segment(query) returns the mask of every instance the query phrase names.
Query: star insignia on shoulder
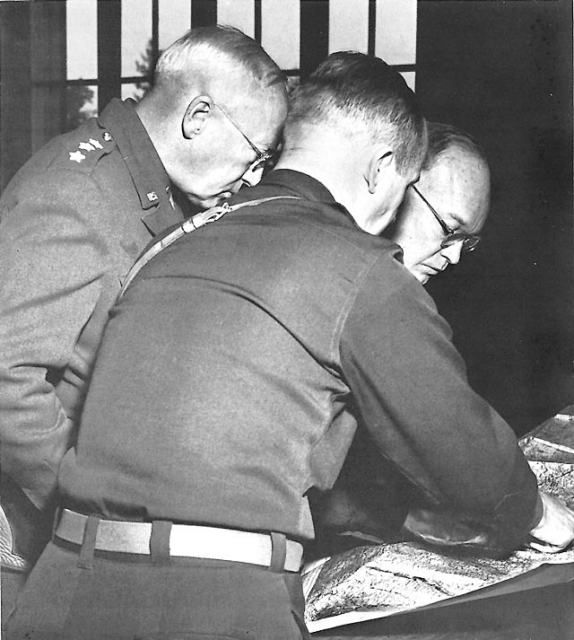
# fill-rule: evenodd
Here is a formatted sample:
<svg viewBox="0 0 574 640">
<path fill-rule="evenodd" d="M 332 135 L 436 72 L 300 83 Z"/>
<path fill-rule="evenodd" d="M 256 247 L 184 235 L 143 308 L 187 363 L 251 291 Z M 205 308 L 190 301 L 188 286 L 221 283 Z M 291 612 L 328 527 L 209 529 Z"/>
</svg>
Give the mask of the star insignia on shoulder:
<svg viewBox="0 0 574 640">
<path fill-rule="evenodd" d="M 91 151 L 95 150 L 95 148 L 92 144 L 84 142 L 80 142 L 78 146 L 80 150 L 81 149 L 87 151 Z"/>
<path fill-rule="evenodd" d="M 82 162 L 86 157 L 85 155 L 81 153 L 82 152 L 78 150 L 78 151 L 69 153 L 70 157 L 70 161 L 74 161 L 78 163 Z"/>
</svg>

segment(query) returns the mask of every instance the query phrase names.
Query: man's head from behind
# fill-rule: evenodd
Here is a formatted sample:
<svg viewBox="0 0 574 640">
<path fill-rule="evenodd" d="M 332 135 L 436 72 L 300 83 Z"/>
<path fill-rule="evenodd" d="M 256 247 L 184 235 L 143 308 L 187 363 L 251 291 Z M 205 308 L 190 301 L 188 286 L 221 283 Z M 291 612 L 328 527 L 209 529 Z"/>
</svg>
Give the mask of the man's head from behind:
<svg viewBox="0 0 574 640">
<path fill-rule="evenodd" d="M 297 154 L 297 160 L 333 190 L 335 197 L 347 207 L 359 225 L 369 233 L 379 233 L 385 219 L 388 223 L 403 197 L 406 186 L 417 178 L 426 150 L 426 123 L 418 109 L 414 95 L 400 75 L 379 58 L 353 52 L 339 52 L 330 55 L 293 94 L 291 108 L 285 128 L 285 148 L 287 154 Z"/>
<path fill-rule="evenodd" d="M 244 184 L 254 185 L 260 180 L 267 153 L 276 145 L 287 113 L 287 95 L 284 75 L 257 42 L 234 28 L 213 26 L 193 29 L 165 50 L 157 63 L 153 88 L 138 106 L 138 111 L 171 179 L 194 204 L 208 208 L 233 194 Z"/>
<path fill-rule="evenodd" d="M 459 261 L 462 253 L 474 249 L 479 240 L 477 234 L 485 223 L 489 208 L 490 188 L 490 177 L 486 157 L 472 137 L 456 128 L 445 124 L 430 122 L 428 126 L 429 145 L 419 182 L 408 189 L 394 225 L 386 235 L 402 247 L 404 264 L 421 283 L 425 284 L 429 278 Z"/>
</svg>

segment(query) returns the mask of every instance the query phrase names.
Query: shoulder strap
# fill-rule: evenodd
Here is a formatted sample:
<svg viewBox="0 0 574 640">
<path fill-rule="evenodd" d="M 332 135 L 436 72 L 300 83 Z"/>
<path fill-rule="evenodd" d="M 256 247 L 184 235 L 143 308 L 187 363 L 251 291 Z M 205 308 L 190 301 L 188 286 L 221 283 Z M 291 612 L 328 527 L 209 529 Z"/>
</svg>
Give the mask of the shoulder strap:
<svg viewBox="0 0 574 640">
<path fill-rule="evenodd" d="M 300 197 L 294 196 L 275 196 L 241 203 L 234 205 L 230 205 L 226 202 L 194 215 L 186 220 L 171 232 L 152 245 L 138 258 L 129 271 L 118 296 L 118 300 L 123 296 L 127 288 L 142 268 L 152 259 L 164 249 L 172 244 L 181 237 L 205 225 L 216 221 L 227 213 L 248 206 L 255 206 L 269 201 L 281 199 L 301 199 Z"/>
</svg>

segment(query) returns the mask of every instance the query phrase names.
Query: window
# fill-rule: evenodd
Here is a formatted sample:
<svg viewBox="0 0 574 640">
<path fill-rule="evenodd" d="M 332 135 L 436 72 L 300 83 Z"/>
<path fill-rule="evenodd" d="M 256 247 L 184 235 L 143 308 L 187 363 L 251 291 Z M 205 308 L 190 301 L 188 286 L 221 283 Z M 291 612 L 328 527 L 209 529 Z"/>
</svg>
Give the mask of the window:
<svg viewBox="0 0 574 640">
<path fill-rule="evenodd" d="M 338 50 L 351 49 L 380 56 L 402 72 L 410 86 L 414 88 L 416 25 L 416 0 L 269 0 L 68 0 L 66 20 L 67 70 L 66 88 L 67 128 L 72 128 L 85 119 L 95 114 L 113 97 L 140 99 L 149 86 L 156 61 L 162 50 L 191 27 L 218 23 L 236 26 L 262 43 L 271 57 L 296 81 L 299 76 L 310 72 L 328 53 Z"/>
<path fill-rule="evenodd" d="M 0 27 L 2 39 L 2 73 L 0 151 L 0 187 L 4 186 L 27 158 L 55 135 L 71 129 L 98 112 L 114 97 L 140 99 L 148 86 L 158 54 L 192 25 L 232 24 L 258 40 L 294 82 L 311 72 L 329 52 L 339 49 L 352 49 L 378 55 L 397 68 L 414 88 L 417 0 L 36 0 L 32 2 L 4 2 L 0 1 Z"/>
</svg>

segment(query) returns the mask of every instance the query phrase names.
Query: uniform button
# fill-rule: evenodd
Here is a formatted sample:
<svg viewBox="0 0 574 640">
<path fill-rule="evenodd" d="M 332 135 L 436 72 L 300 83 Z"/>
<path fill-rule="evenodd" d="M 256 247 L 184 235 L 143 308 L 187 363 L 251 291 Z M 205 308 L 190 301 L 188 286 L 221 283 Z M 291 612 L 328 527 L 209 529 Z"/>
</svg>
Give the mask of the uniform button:
<svg viewBox="0 0 574 640">
<path fill-rule="evenodd" d="M 107 131 L 103 133 L 103 140 L 107 142 L 109 142 L 113 140 L 113 136 L 108 132 Z"/>
<path fill-rule="evenodd" d="M 150 202 L 154 202 L 158 200 L 158 196 L 156 192 L 154 191 L 153 191 L 146 194 L 148 199 Z"/>
</svg>

